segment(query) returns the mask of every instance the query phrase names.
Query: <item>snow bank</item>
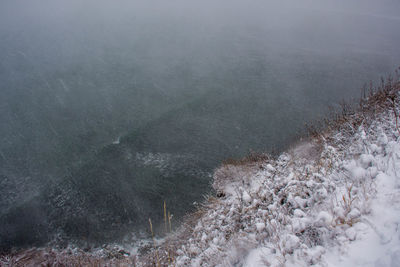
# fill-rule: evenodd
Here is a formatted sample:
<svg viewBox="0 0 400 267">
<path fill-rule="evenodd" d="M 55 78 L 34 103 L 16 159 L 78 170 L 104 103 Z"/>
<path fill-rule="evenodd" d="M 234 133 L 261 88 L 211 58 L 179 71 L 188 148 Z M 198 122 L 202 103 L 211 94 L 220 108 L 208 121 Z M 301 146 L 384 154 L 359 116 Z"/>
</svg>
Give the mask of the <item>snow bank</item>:
<svg viewBox="0 0 400 267">
<path fill-rule="evenodd" d="M 400 266 L 400 142 L 393 111 L 389 108 L 384 112 L 375 115 L 374 120 L 359 124 L 359 128 L 344 132 L 336 131 L 327 136 L 300 145 L 276 159 L 240 166 L 225 165 L 215 172 L 214 188 L 223 196 L 207 206 L 204 213 L 192 230 L 185 242 L 177 249 L 176 266 L 310 266 Z M 354 127 L 349 124 L 342 127 Z"/>
</svg>

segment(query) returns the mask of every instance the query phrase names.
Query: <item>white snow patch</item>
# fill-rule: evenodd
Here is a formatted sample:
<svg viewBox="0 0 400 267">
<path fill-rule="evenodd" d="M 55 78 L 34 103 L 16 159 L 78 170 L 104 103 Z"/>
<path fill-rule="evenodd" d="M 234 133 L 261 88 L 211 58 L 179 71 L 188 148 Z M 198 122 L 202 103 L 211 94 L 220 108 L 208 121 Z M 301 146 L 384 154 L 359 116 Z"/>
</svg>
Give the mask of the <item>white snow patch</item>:
<svg viewBox="0 0 400 267">
<path fill-rule="evenodd" d="M 265 223 L 256 223 L 256 228 L 258 232 L 260 232 L 265 229 Z"/>
<path fill-rule="evenodd" d="M 248 203 L 250 203 L 252 199 L 251 196 L 246 192 L 248 191 L 243 191 L 242 196 L 243 201 L 244 201 Z"/>
</svg>

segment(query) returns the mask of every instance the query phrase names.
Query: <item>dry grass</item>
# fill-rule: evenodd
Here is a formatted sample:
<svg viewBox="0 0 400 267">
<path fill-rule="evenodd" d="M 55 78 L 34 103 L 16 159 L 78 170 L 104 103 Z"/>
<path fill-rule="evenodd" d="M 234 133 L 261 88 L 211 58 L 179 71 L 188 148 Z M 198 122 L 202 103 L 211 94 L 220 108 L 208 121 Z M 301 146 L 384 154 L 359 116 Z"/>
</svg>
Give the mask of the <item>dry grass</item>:
<svg viewBox="0 0 400 267">
<path fill-rule="evenodd" d="M 123 267 L 128 266 L 136 266 L 136 257 L 127 256 L 124 252 L 115 251 L 115 255 L 109 255 L 106 257 L 96 256 L 79 249 L 73 249 L 57 250 L 49 248 L 33 248 L 28 250 L 22 250 L 18 252 L 2 256 L 0 259 L 0 266 L 18 267 L 43 266 L 65 267 L 84 266 L 92 267 L 115 266 Z"/>
<path fill-rule="evenodd" d="M 316 122 L 310 125 L 306 125 L 310 137 L 316 139 L 324 138 L 329 136 L 331 132 L 339 130 L 353 135 L 360 125 L 364 124 L 368 125 L 376 115 L 385 110 L 389 107 L 393 107 L 394 114 L 397 122 L 398 115 L 394 105 L 398 101 L 400 88 L 400 67 L 395 70 L 395 75 L 385 79 L 381 77 L 381 84 L 374 88 L 371 82 L 368 89 L 365 85 L 362 91 L 362 95 L 358 106 L 344 101 L 340 105 L 341 107 L 339 111 L 332 110 L 328 116 L 324 119 Z"/>
<path fill-rule="evenodd" d="M 137 261 L 141 263 L 141 266 L 148 267 L 167 267 L 176 266 L 176 259 L 178 256 L 178 248 L 182 247 L 182 244 L 191 237 L 194 229 L 201 218 L 206 214 L 208 210 L 215 208 L 219 203 L 219 199 L 211 195 L 208 195 L 205 200 L 204 203 L 198 206 L 196 211 L 186 215 L 183 219 L 182 225 L 175 231 L 171 233 L 170 221 L 166 223 L 169 227 L 169 231 L 163 241 L 159 244 L 155 244 L 155 246 L 139 257 Z M 164 212 L 168 214 L 166 208 Z M 168 216 L 163 220 L 168 219 Z"/>
<path fill-rule="evenodd" d="M 240 159 L 236 159 L 230 158 L 227 159 L 222 162 L 222 166 L 226 165 L 241 166 L 251 164 L 255 164 L 257 163 L 269 161 L 271 158 L 271 156 L 267 154 L 263 153 L 258 153 L 251 151 L 250 152 L 247 156 L 246 156 Z"/>
</svg>

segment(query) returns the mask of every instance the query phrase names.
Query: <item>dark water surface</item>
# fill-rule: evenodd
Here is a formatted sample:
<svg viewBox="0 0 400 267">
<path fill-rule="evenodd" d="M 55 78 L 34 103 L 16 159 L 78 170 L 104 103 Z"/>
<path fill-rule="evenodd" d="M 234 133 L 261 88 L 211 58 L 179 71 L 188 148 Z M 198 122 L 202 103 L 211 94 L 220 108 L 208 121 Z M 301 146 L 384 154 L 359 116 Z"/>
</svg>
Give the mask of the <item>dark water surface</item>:
<svg viewBox="0 0 400 267">
<path fill-rule="evenodd" d="M 282 150 L 305 129 L 303 124 L 325 116 L 329 105 L 335 106 L 341 100 L 359 97 L 363 84 L 393 71 L 400 63 L 400 30 L 399 4 L 394 1 L 335 1 L 288 1 L 278 4 L 272 1 L 145 1 L 22 1 L 2 0 L 0 7 L 0 247 L 40 245 L 51 239 L 101 243 L 121 240 L 128 233 L 146 231 L 149 216 L 155 222 L 162 222 L 162 206 L 164 199 L 174 216 L 175 223 L 210 191 L 210 178 L 213 170 L 226 158 L 239 158 L 251 151 L 269 152 Z"/>
</svg>

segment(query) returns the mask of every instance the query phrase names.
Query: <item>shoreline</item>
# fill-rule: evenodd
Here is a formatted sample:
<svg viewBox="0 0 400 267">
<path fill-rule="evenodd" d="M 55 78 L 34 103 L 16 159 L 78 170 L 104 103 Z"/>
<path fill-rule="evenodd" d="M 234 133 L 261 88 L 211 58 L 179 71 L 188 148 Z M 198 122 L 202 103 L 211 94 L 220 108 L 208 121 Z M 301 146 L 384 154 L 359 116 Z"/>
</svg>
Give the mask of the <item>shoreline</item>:
<svg viewBox="0 0 400 267">
<path fill-rule="evenodd" d="M 213 185 L 217 196 L 209 196 L 206 202 L 195 212 L 188 215 L 184 224 L 174 233 L 166 237 L 162 243 L 148 244 L 144 255 L 132 255 L 117 247 L 100 252 L 86 251 L 74 248 L 58 251 L 51 248 L 28 249 L 14 254 L 1 256 L 0 262 L 6 266 L 20 266 L 36 264 L 40 260 L 54 264 L 68 264 L 101 265 L 117 264 L 121 266 L 166 266 L 174 264 L 178 266 L 229 266 L 239 262 L 245 266 L 250 266 L 264 254 L 268 255 L 270 264 L 279 264 L 283 260 L 289 264 L 290 260 L 299 263 L 295 253 L 302 253 L 307 264 L 319 264 L 323 261 L 327 246 L 340 241 L 336 240 L 320 245 L 309 239 L 314 235 L 325 237 L 339 230 L 339 235 L 347 238 L 346 242 L 354 242 L 351 229 L 358 219 L 369 215 L 358 206 L 359 213 L 348 216 L 352 209 L 345 215 L 334 209 L 324 211 L 321 207 L 332 194 L 343 195 L 344 205 L 352 199 L 351 193 L 339 191 L 348 188 L 340 180 L 327 182 L 325 178 L 346 171 L 351 175 L 360 178 L 363 162 L 362 155 L 371 155 L 369 146 L 367 152 L 361 153 L 354 144 L 366 142 L 369 131 L 379 123 L 386 119 L 391 127 L 396 123 L 393 119 L 393 108 L 398 111 L 400 85 L 400 81 L 393 81 L 389 84 L 385 84 L 377 91 L 361 101 L 361 107 L 357 112 L 347 111 L 325 124 L 322 130 L 315 131 L 310 140 L 295 144 L 276 159 L 260 156 L 236 162 L 226 162 L 214 172 Z M 307 232 L 309 225 L 303 229 L 303 233 L 287 230 L 287 225 L 301 229 L 306 217 L 311 216 L 313 220 L 311 229 L 319 229 L 323 233 Z M 306 190 L 299 195 L 292 198 L 284 192 L 294 186 L 296 190 Z M 397 130 L 389 127 L 386 131 L 386 137 L 392 130 L 390 140 L 398 137 Z M 383 145 L 378 145 L 375 157 L 379 154 L 379 148 L 384 151 Z M 353 164 L 352 159 L 355 163 L 346 170 L 344 162 Z M 337 191 L 331 188 L 339 185 L 343 186 Z M 307 196 L 307 192 L 312 195 L 315 190 L 318 196 Z M 373 188 L 366 196 L 373 197 Z M 288 222 L 296 219 L 298 226 Z M 311 178 L 315 185 L 307 186 Z M 374 136 L 376 143 L 380 137 Z M 371 167 L 368 162 L 366 170 Z M 280 238 L 276 233 L 283 234 Z M 306 243 L 307 248 L 301 247 Z M 350 147 L 352 151 L 346 152 Z"/>
</svg>

